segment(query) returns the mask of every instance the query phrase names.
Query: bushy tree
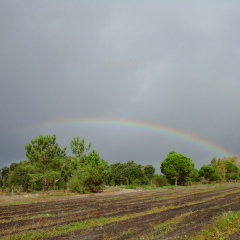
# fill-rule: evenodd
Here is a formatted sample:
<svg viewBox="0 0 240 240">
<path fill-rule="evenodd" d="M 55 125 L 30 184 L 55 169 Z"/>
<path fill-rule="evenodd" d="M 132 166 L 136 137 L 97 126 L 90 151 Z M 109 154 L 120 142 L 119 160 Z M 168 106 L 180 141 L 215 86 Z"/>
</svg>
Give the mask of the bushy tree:
<svg viewBox="0 0 240 240">
<path fill-rule="evenodd" d="M 226 180 L 228 181 L 235 180 L 239 179 L 239 170 L 235 163 L 227 160 L 226 162 L 225 160 L 226 176 Z"/>
<path fill-rule="evenodd" d="M 218 159 L 218 160 L 215 158 L 214 157 L 211 161 L 211 165 L 214 169 L 216 174 L 220 176 L 221 177 L 218 177 L 220 181 L 225 181 L 226 177 L 226 170 L 225 163 L 224 159 Z"/>
<path fill-rule="evenodd" d="M 56 135 L 49 136 L 51 135 L 44 136 L 40 135 L 40 136 L 34 139 L 28 144 L 25 146 L 26 154 L 29 163 L 34 166 L 36 171 L 32 174 L 32 178 L 31 180 L 32 186 L 37 186 L 37 189 L 41 188 L 47 190 L 49 189 L 49 187 L 55 188 L 56 184 L 61 178 L 61 174 L 60 170 L 61 166 L 61 161 L 66 158 L 66 147 L 62 149 L 58 144 L 56 140 Z"/>
<path fill-rule="evenodd" d="M 144 178 L 145 174 L 144 176 L 143 166 L 139 164 L 137 164 L 132 160 L 133 161 L 128 161 L 125 166 L 124 173 L 124 175 L 127 180 L 127 184 L 134 184 L 132 183 L 136 180 L 140 180 L 140 183 L 143 178 Z"/>
<path fill-rule="evenodd" d="M 155 173 L 155 168 L 151 165 L 146 165 L 144 168 L 144 173 L 147 178 L 151 181 Z"/>
<path fill-rule="evenodd" d="M 16 167 L 10 172 L 9 179 L 9 184 L 11 187 L 16 186 L 20 186 L 22 187 L 22 191 L 27 192 L 29 189 L 32 177 L 32 175 L 36 170 L 34 165 L 32 165 L 26 161 L 24 161 L 14 166 Z"/>
<path fill-rule="evenodd" d="M 62 149 L 60 147 L 56 141 L 56 135 L 48 136 L 44 136 L 40 135 L 40 136 L 34 139 L 28 144 L 25 146 L 26 154 L 27 157 L 30 163 L 36 165 L 42 173 L 44 173 L 50 169 L 55 170 L 59 168 L 59 160 L 66 157 L 66 147 Z"/>
<path fill-rule="evenodd" d="M 168 178 L 167 180 L 166 176 L 155 174 L 154 175 L 152 181 L 152 183 L 156 185 L 157 187 L 161 187 L 165 186 L 169 184 L 168 182 Z"/>
<path fill-rule="evenodd" d="M 147 184 L 149 180 L 145 174 L 144 171 L 143 166 L 139 164 L 137 164 L 132 160 L 125 163 L 119 163 L 113 164 L 110 166 L 111 172 L 109 183 L 110 181 L 112 184 L 113 185 L 124 185 L 137 184 L 135 185 Z"/>
<path fill-rule="evenodd" d="M 191 185 L 192 183 L 200 181 L 199 180 L 199 173 L 197 169 L 193 169 L 186 179 L 184 180 L 186 180 L 185 184 L 187 185 Z"/>
<path fill-rule="evenodd" d="M 110 167 L 111 172 L 110 177 L 108 183 L 109 181 L 109 185 L 113 185 L 115 186 L 119 185 L 123 185 L 127 184 L 127 180 L 125 176 L 125 170 L 126 164 L 120 163 L 117 163 L 110 165 Z"/>
<path fill-rule="evenodd" d="M 74 172 L 74 176 L 73 177 L 70 181 L 70 190 L 78 192 L 83 192 L 87 191 L 92 192 L 96 192 L 103 189 L 106 181 L 106 179 L 109 173 L 109 170 L 108 163 L 100 158 L 100 156 L 96 151 L 92 151 L 92 152 L 85 156 L 84 161 L 79 165 L 78 169 Z"/>
<path fill-rule="evenodd" d="M 208 166 L 204 165 L 205 166 L 202 166 L 198 173 L 199 173 L 199 176 L 202 177 L 203 180 L 212 181 L 216 181 L 216 179 L 219 179 L 220 175 L 217 174 L 212 166 Z"/>
<path fill-rule="evenodd" d="M 170 152 L 167 156 L 165 160 L 161 163 L 161 167 L 160 168 L 162 172 L 167 178 L 170 183 L 174 183 L 176 185 L 180 183 L 185 183 L 187 177 L 189 177 L 189 176 L 194 169 L 194 165 L 193 161 L 189 158 L 181 154 L 179 154 L 175 152 Z"/>
</svg>

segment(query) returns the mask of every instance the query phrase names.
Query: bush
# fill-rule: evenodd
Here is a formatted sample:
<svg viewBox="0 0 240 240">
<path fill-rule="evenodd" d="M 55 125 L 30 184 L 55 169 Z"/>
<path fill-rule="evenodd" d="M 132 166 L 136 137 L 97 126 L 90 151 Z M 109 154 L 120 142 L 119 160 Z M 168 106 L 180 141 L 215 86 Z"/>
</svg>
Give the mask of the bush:
<svg viewBox="0 0 240 240">
<path fill-rule="evenodd" d="M 133 185 L 137 186 L 141 186 L 142 185 L 142 181 L 138 179 L 135 179 L 132 184 Z"/>
<path fill-rule="evenodd" d="M 167 178 L 164 176 L 155 174 L 152 181 L 153 183 L 154 184 L 158 187 L 166 186 L 169 185 Z"/>
<path fill-rule="evenodd" d="M 141 184 L 145 185 L 149 184 L 149 178 L 146 176 L 144 176 L 141 180 Z"/>
<path fill-rule="evenodd" d="M 80 179 L 76 176 L 74 176 L 69 182 L 69 187 L 70 191 L 74 192 L 83 193 L 84 193 L 84 188 L 82 184 L 81 179 Z"/>
</svg>

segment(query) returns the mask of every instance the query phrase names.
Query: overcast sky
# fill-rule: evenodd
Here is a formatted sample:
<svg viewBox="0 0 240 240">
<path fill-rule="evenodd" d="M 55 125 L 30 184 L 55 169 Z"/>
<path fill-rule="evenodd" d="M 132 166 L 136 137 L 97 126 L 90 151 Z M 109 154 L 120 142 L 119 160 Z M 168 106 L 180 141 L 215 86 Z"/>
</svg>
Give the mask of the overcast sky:
<svg viewBox="0 0 240 240">
<path fill-rule="evenodd" d="M 0 5 L 0 146 L 0 167 L 26 159 L 24 146 L 40 134 L 48 135 L 55 134 L 61 147 L 68 146 L 73 137 L 78 136 L 93 144 L 93 148 L 99 152 L 102 158 L 111 163 L 133 161 L 144 165 L 152 164 L 159 170 L 160 163 L 170 151 L 176 151 L 191 158 L 197 168 L 210 162 L 213 157 L 225 157 L 224 153 L 218 152 L 188 139 L 144 128 L 125 125 L 106 123 L 72 124 L 69 120 L 94 119 L 113 119 L 121 121 L 135 121 L 158 125 L 179 131 L 215 145 L 233 155 L 240 156 L 240 32 L 240 1 L 203 0 L 199 1 L 188 0 L 142 1 L 121 0 L 117 1 L 73 1 L 27 1 L 1 0 Z"/>
</svg>

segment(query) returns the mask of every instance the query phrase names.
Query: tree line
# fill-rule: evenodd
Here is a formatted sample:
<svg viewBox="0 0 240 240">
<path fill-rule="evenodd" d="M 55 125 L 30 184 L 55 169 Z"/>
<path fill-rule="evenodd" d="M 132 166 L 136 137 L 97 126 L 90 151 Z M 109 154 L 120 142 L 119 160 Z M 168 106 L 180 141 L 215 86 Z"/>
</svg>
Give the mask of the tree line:
<svg viewBox="0 0 240 240">
<path fill-rule="evenodd" d="M 144 166 L 133 161 L 129 161 L 126 163 L 117 163 L 109 165 L 107 161 L 103 160 L 100 156 L 98 152 L 92 149 L 92 144 L 86 144 L 84 139 L 76 137 L 70 142 L 70 147 L 72 152 L 72 156 L 66 156 L 66 147 L 61 148 L 57 142 L 56 135 L 51 135 L 44 136 L 40 135 L 25 146 L 27 160 L 16 163 L 12 163 L 8 168 L 7 166 L 0 169 L 0 186 L 3 191 L 25 191 L 23 192 L 61 189 L 79 193 L 92 192 L 97 192 L 103 189 L 106 185 L 111 186 L 115 186 L 126 185 L 130 187 L 152 184 L 156 186 L 175 185 L 188 185 L 196 182 L 207 183 L 212 182 L 235 181 L 240 180 L 239 169 L 236 156 L 223 159 L 219 159 L 213 158 L 210 164 L 206 166 L 202 166 L 199 171 L 195 169 L 193 161 L 189 158 L 181 154 L 174 152 L 170 152 L 162 162 L 160 168 L 163 175 L 155 174 L 155 168 L 151 165 Z"/>
<path fill-rule="evenodd" d="M 181 154 L 174 152 L 170 152 L 162 163 L 160 168 L 162 172 L 167 178 L 169 183 L 177 185 L 178 184 L 186 184 L 184 185 L 190 184 L 193 182 L 209 183 L 212 182 L 223 182 L 228 181 L 228 182 L 240 180 L 240 173 L 238 163 L 238 157 L 231 157 L 220 159 L 213 158 L 209 165 L 203 165 L 199 170 L 195 169 L 193 161 L 189 158 Z"/>
</svg>

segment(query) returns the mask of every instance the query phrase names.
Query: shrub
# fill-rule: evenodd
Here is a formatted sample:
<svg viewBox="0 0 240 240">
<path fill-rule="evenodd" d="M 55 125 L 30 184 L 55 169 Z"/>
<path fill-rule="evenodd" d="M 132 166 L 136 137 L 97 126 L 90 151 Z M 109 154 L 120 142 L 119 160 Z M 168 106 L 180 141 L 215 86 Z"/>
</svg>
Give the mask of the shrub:
<svg viewBox="0 0 240 240">
<path fill-rule="evenodd" d="M 166 186 L 169 185 L 167 178 L 164 176 L 155 174 L 152 181 L 153 183 L 154 184 L 158 187 Z"/>
</svg>

